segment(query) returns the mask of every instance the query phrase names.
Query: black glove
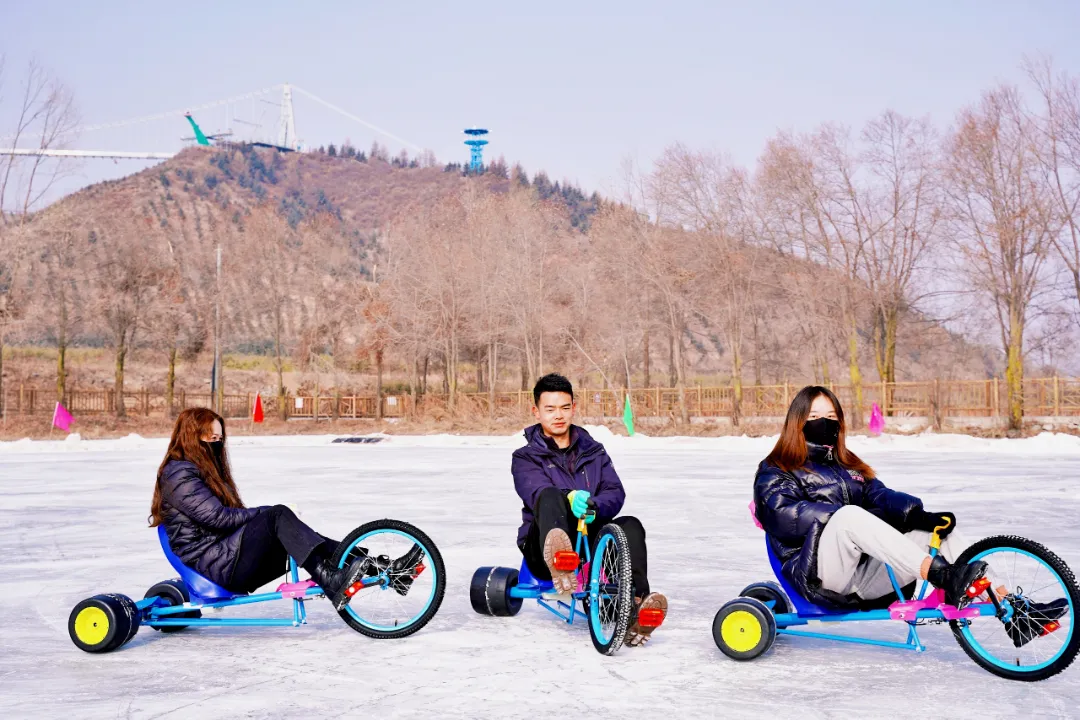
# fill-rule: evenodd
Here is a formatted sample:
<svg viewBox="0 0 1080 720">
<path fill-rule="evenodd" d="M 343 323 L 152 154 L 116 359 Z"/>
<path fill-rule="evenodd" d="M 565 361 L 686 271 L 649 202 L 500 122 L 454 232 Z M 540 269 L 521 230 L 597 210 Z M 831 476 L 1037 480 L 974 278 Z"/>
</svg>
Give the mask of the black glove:
<svg viewBox="0 0 1080 720">
<path fill-rule="evenodd" d="M 956 519 L 954 514 L 950 512 L 928 512 L 919 508 L 909 513 L 908 524 L 911 529 L 932 532 L 939 526 L 947 524 L 947 527 L 939 531 L 939 536 L 944 539 L 952 532 L 956 525 Z"/>
</svg>

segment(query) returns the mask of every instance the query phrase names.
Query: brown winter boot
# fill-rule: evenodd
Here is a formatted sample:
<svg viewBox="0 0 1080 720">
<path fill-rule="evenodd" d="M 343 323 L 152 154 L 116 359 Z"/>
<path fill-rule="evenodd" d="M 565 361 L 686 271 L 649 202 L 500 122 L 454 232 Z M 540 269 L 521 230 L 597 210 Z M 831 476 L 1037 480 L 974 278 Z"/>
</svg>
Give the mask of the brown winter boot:
<svg viewBox="0 0 1080 720">
<path fill-rule="evenodd" d="M 653 592 L 635 604 L 625 638 L 624 644 L 631 647 L 639 646 L 645 644 L 654 630 L 663 622 L 666 617 L 668 602 L 665 596 L 659 593 Z"/>
<path fill-rule="evenodd" d="M 550 530 L 544 541 L 543 554 L 545 562 L 551 574 L 554 588 L 558 593 L 571 593 L 577 591 L 577 582 L 576 573 L 578 560 L 568 534 L 560 528 Z"/>
</svg>

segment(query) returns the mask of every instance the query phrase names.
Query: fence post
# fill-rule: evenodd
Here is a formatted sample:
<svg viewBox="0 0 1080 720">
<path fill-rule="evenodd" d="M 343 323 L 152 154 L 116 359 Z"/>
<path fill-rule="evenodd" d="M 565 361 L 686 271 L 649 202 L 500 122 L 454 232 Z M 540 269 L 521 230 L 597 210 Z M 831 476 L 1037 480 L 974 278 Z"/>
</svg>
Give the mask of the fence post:
<svg viewBox="0 0 1080 720">
<path fill-rule="evenodd" d="M 18 409 L 20 414 L 24 414 L 24 385 L 20 383 L 19 390 L 19 405 Z"/>
<path fill-rule="evenodd" d="M 943 423 L 944 409 L 941 402 L 940 387 L 939 379 L 935 378 L 934 381 L 933 399 L 931 409 L 933 415 L 932 420 L 935 430 L 940 430 Z"/>
<path fill-rule="evenodd" d="M 992 381 L 991 393 L 992 411 L 992 416 L 996 418 L 999 414 L 999 401 L 998 380 L 995 376 Z"/>
<path fill-rule="evenodd" d="M 884 416 L 889 416 L 888 389 L 888 384 L 884 381 L 880 382 L 881 390 L 881 409 Z"/>
<path fill-rule="evenodd" d="M 1059 382 L 1059 377 L 1055 374 L 1053 378 L 1053 389 L 1054 411 L 1055 418 L 1060 416 L 1060 405 Z"/>
<path fill-rule="evenodd" d="M 697 385 L 697 404 L 696 408 L 698 417 L 703 417 L 702 398 L 702 388 L 700 382 Z M 733 398 L 734 400 L 734 393 Z"/>
</svg>

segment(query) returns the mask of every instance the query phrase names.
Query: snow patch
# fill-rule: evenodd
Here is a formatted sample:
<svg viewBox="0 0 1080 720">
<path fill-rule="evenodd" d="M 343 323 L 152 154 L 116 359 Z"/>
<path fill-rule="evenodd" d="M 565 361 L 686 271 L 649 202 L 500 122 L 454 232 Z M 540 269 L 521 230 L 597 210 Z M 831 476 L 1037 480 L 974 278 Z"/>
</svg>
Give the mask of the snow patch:
<svg viewBox="0 0 1080 720">
<path fill-rule="evenodd" d="M 1010 439 L 981 438 L 959 434 L 941 434 L 925 431 L 916 435 L 883 434 L 876 437 L 857 435 L 850 436 L 847 443 L 856 452 L 979 452 L 1025 455 L 1029 454 L 1080 455 L 1080 437 L 1064 433 L 1044 432 L 1030 438 Z M 654 437 L 639 433 L 632 437 L 617 435 L 605 426 L 584 426 L 596 440 L 613 450 L 623 449 L 648 450 L 690 449 L 711 450 L 721 453 L 756 453 L 764 457 L 774 446 L 778 436 Z M 134 433 L 122 438 L 107 440 L 85 440 L 76 432 L 61 440 L 32 440 L 28 438 L 0 443 L 0 454 L 17 454 L 67 452 L 103 452 L 144 449 L 165 450 L 168 438 L 146 438 Z M 524 444 L 524 436 L 519 432 L 503 436 L 481 436 L 446 434 L 424 435 L 399 435 L 372 433 L 367 436 L 383 438 L 381 443 L 363 446 L 367 449 L 386 446 L 409 447 L 494 447 L 514 449 Z M 344 435 L 326 434 L 321 435 L 253 436 L 231 436 L 229 440 L 230 447 L 307 447 L 330 446 L 334 439 Z"/>
</svg>

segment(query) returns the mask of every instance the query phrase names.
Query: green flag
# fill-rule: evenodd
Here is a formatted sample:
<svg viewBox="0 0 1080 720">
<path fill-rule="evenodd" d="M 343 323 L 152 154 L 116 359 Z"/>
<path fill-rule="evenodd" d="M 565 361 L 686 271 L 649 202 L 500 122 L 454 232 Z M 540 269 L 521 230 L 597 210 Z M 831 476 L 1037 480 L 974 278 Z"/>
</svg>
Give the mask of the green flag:
<svg viewBox="0 0 1080 720">
<path fill-rule="evenodd" d="M 633 419 L 633 413 L 629 393 L 627 393 L 624 405 L 623 420 L 625 426 L 626 426 L 629 436 L 634 436 L 635 433 Z"/>
</svg>

